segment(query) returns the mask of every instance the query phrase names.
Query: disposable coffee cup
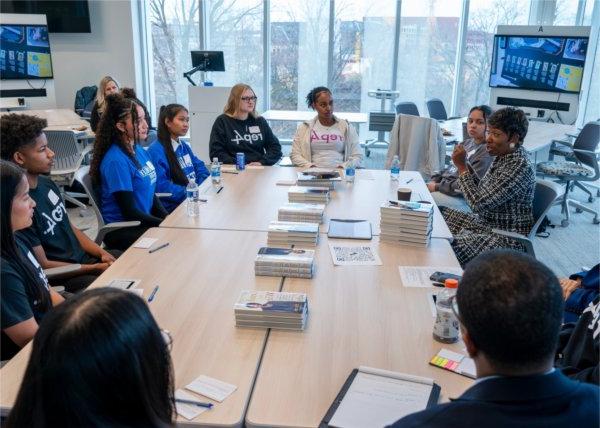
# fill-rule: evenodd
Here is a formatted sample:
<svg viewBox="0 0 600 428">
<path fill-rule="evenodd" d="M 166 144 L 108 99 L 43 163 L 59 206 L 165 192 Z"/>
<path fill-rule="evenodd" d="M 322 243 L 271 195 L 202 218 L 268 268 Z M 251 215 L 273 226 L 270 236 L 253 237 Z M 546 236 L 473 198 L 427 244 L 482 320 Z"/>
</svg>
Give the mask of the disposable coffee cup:
<svg viewBox="0 0 600 428">
<path fill-rule="evenodd" d="M 397 189 L 397 197 L 399 201 L 409 201 L 411 200 L 411 196 L 412 190 L 409 188 L 402 188 L 402 187 Z"/>
</svg>

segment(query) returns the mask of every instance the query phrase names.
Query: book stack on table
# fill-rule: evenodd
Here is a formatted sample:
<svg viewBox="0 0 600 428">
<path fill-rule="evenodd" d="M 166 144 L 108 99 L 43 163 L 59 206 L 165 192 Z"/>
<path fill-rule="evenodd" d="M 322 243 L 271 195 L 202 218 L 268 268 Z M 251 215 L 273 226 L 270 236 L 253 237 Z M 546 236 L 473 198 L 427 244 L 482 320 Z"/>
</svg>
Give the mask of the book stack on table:
<svg viewBox="0 0 600 428">
<path fill-rule="evenodd" d="M 297 184 L 299 186 L 324 187 L 331 189 L 334 189 L 335 183 L 341 181 L 341 177 L 338 171 L 334 170 L 306 170 L 306 171 L 298 173 Z"/>
<path fill-rule="evenodd" d="M 397 201 L 389 201 L 383 203 L 380 209 L 381 218 L 380 227 L 381 231 L 380 240 L 383 242 L 389 242 L 421 247 L 425 247 L 429 244 L 431 237 L 433 218 L 433 205 L 424 203 Z"/>
<path fill-rule="evenodd" d="M 258 254 L 255 260 L 255 275 L 260 276 L 279 276 L 305 278 L 312 278 L 314 267 L 314 250 L 297 249 L 270 247 L 263 247 L 259 249 Z"/>
<path fill-rule="evenodd" d="M 288 192 L 288 196 L 289 202 L 300 202 L 321 203 L 325 204 L 329 202 L 330 193 L 329 189 L 324 187 L 315 187 L 295 186 L 291 186 Z"/>
<path fill-rule="evenodd" d="M 311 247 L 315 247 L 318 241 L 319 227 L 319 223 L 292 222 L 287 221 L 271 221 L 269 225 L 267 244 L 271 247 L 288 247 L 292 246 Z"/>
<path fill-rule="evenodd" d="M 308 311 L 308 304 L 307 295 L 303 293 L 275 292 L 267 291 L 243 290 L 234 306 L 234 310 L 237 327 L 256 327 L 295 330 L 303 330 L 306 323 Z"/>
<path fill-rule="evenodd" d="M 305 222 L 322 224 L 325 205 L 323 204 L 297 203 L 287 203 L 278 209 L 278 220 L 281 221 Z"/>
</svg>

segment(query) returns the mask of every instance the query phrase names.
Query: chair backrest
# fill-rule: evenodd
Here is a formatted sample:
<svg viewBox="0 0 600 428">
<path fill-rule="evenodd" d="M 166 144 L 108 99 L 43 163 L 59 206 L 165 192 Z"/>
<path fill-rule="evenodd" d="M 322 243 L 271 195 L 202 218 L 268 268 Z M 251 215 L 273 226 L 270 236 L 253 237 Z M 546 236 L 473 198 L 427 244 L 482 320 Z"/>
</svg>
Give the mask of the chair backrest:
<svg viewBox="0 0 600 428">
<path fill-rule="evenodd" d="M 531 230 L 528 237 L 530 240 L 534 238 L 537 230 L 547 213 L 559 195 L 558 184 L 544 180 L 536 180 L 533 202 L 532 212 L 534 220 L 534 225 Z"/>
<path fill-rule="evenodd" d="M 448 118 L 446 110 L 443 103 L 441 99 L 435 98 L 431 98 L 426 101 L 426 104 L 428 111 L 430 117 L 439 121 L 444 121 Z"/>
<path fill-rule="evenodd" d="M 74 108 L 75 112 L 81 116 L 85 116 L 85 111 L 89 105 L 93 103 L 95 99 L 97 91 L 97 86 L 95 85 L 84 87 L 77 91 L 75 97 Z"/>
<path fill-rule="evenodd" d="M 391 131 L 396 117 L 395 113 L 381 112 L 369 112 L 369 131 L 382 131 L 387 132 Z"/>
<path fill-rule="evenodd" d="M 416 116 L 420 116 L 418 109 L 415 103 L 411 102 L 400 102 L 395 105 L 397 115 L 398 114 L 404 114 Z"/>
<path fill-rule="evenodd" d="M 101 201 L 100 196 L 96 190 L 95 186 L 93 185 L 91 177 L 89 173 L 89 166 L 81 166 L 75 173 L 75 180 L 80 183 L 88 197 L 89 197 L 89 201 L 96 216 L 98 223 L 98 230 L 105 225 L 100 209 Z"/>
<path fill-rule="evenodd" d="M 573 149 L 578 150 L 585 150 L 595 152 L 600 141 L 600 122 L 589 122 L 582 128 L 573 145 Z M 597 166 L 597 159 L 596 155 L 582 153 L 575 151 L 574 154 L 578 161 L 585 165 L 595 169 Z"/>
<path fill-rule="evenodd" d="M 74 173 L 80 166 L 84 156 L 82 148 L 73 131 L 44 130 L 47 139 L 49 148 L 55 153 L 54 163 L 54 167 L 52 171 L 52 175 L 58 175 Z"/>
</svg>

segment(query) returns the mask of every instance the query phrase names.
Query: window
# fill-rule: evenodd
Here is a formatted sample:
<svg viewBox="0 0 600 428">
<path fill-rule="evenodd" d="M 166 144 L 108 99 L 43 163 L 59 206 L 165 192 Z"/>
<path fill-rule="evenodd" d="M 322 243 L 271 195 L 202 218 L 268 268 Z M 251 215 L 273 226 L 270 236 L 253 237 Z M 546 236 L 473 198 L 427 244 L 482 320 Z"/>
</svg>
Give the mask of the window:
<svg viewBox="0 0 600 428">
<path fill-rule="evenodd" d="M 570 26 L 576 25 L 576 20 L 578 8 L 579 0 L 557 0 L 554 12 L 554 18 L 553 25 L 557 25 Z"/>
<path fill-rule="evenodd" d="M 487 0 L 471 0 L 470 5 L 466 43 L 464 55 L 463 79 L 462 94 L 460 94 L 460 114 L 465 115 L 472 106 L 489 103 L 489 76 L 493 47 L 493 38 L 498 25 L 527 25 L 529 13 L 529 0 L 495 0 L 491 2 Z"/>
</svg>

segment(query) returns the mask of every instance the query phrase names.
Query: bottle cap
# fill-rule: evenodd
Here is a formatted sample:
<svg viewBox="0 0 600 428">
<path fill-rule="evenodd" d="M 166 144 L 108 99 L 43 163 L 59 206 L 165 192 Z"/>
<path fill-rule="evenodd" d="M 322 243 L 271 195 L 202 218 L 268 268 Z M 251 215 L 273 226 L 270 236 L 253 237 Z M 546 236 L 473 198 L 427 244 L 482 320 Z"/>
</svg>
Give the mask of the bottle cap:
<svg viewBox="0 0 600 428">
<path fill-rule="evenodd" d="M 445 280 L 445 288 L 458 288 L 458 281 L 455 279 L 449 278 Z"/>
</svg>

